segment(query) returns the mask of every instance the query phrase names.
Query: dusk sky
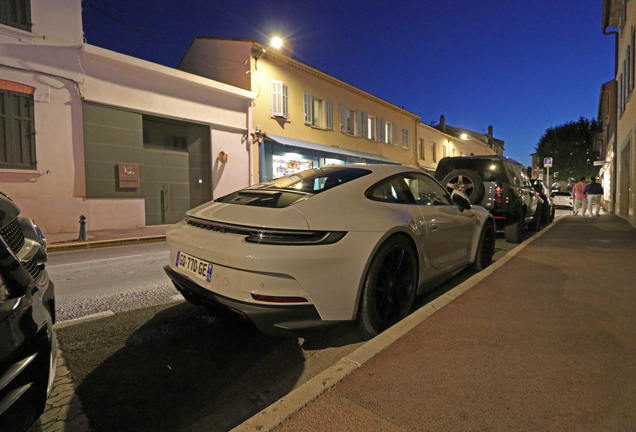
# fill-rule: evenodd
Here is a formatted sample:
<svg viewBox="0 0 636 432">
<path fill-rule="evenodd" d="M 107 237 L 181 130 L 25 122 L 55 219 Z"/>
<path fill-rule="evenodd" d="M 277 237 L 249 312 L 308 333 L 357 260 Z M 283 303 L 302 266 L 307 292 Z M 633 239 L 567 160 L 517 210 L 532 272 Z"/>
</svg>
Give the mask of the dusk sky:
<svg viewBox="0 0 636 432">
<path fill-rule="evenodd" d="M 252 39 L 268 44 L 272 36 L 280 36 L 296 59 L 418 115 L 425 124 L 438 123 L 441 114 L 445 115 L 447 124 L 482 133 L 492 124 L 495 138 L 505 140 L 504 154 L 528 166 L 538 140 L 547 128 L 583 117 L 591 118 L 597 115 L 600 86 L 614 78 L 614 36 L 603 36 L 601 26 L 602 0 L 511 0 L 373 1 L 327 0 L 310 2 L 293 0 L 245 1 L 192 0 L 181 2 L 170 0 L 90 0 L 83 3 L 84 32 L 88 43 L 174 68 L 195 36 Z"/>
</svg>

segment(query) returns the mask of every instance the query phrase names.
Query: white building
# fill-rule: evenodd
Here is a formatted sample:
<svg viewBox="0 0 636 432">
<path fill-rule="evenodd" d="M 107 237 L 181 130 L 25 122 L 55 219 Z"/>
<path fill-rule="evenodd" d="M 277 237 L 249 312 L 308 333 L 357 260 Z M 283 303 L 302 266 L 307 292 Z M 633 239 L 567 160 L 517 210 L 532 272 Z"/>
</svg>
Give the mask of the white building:
<svg viewBox="0 0 636 432">
<path fill-rule="evenodd" d="M 89 230 L 126 228 L 177 222 L 188 208 L 248 185 L 250 181 L 250 148 L 247 141 L 252 92 L 178 70 L 162 66 L 83 43 L 81 0 L 34 1 L 11 0 L 20 6 L 16 15 L 6 14 L 0 18 L 0 190 L 12 198 L 22 210 L 23 215 L 34 218 L 46 233 L 77 232 L 79 215 L 87 215 Z M 5 7 L 8 0 L 0 0 Z"/>
</svg>

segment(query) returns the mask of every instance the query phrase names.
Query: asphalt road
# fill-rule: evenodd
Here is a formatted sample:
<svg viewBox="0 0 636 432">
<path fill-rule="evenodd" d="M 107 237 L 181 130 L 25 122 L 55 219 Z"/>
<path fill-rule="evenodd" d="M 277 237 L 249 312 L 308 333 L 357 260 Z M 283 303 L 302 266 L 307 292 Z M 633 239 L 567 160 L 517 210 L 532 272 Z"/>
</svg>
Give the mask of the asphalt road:
<svg viewBox="0 0 636 432">
<path fill-rule="evenodd" d="M 162 270 L 168 258 L 168 245 L 158 243 L 51 254 L 49 268 L 57 289 L 60 318 L 82 316 L 111 309 L 116 315 L 57 329 L 58 338 L 92 431 L 228 431 L 346 356 L 367 340 L 354 327 L 330 334 L 319 334 L 302 338 L 267 338 L 250 325 L 236 318 L 210 317 L 203 308 L 181 301 Z M 473 272 L 466 270 L 418 301 L 419 307 L 472 276 Z M 508 243 L 499 235 L 496 242 L 495 261 L 517 245 Z"/>
</svg>

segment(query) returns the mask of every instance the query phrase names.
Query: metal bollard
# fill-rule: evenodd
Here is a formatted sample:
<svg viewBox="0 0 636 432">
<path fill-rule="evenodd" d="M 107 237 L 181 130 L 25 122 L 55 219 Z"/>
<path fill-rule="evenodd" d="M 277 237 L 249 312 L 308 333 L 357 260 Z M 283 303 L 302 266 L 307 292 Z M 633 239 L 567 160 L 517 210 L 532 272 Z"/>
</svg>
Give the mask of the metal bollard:
<svg viewBox="0 0 636 432">
<path fill-rule="evenodd" d="M 80 224 L 80 229 L 79 236 L 78 240 L 82 241 L 86 241 L 87 239 L 86 222 L 86 218 L 83 214 L 82 216 L 81 214 L 79 222 Z"/>
</svg>

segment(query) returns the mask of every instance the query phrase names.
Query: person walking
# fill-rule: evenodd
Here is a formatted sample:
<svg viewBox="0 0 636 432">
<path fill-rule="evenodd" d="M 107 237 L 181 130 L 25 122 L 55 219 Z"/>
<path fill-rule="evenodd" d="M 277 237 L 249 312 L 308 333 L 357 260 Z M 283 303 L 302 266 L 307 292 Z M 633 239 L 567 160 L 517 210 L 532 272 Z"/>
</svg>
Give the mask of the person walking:
<svg viewBox="0 0 636 432">
<path fill-rule="evenodd" d="M 573 213 L 575 216 L 578 212 L 578 207 L 580 203 L 581 206 L 581 216 L 585 216 L 586 211 L 587 207 L 587 196 L 584 192 L 584 190 L 587 186 L 585 182 L 585 177 L 581 177 L 579 182 L 575 184 L 572 189 L 571 193 L 574 199 L 573 208 Z"/>
<path fill-rule="evenodd" d="M 593 203 L 595 203 L 596 210 L 594 214 L 596 216 L 600 216 L 600 204 L 601 196 L 603 193 L 603 189 L 601 185 L 595 181 L 595 177 L 591 177 L 591 183 L 586 186 L 585 187 L 583 192 L 588 195 L 587 196 L 589 214 L 589 218 L 593 216 Z"/>
</svg>

